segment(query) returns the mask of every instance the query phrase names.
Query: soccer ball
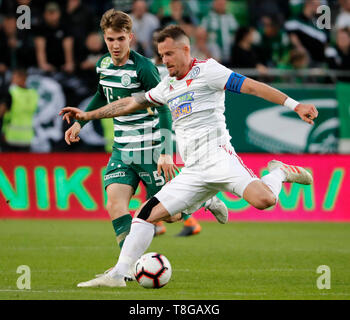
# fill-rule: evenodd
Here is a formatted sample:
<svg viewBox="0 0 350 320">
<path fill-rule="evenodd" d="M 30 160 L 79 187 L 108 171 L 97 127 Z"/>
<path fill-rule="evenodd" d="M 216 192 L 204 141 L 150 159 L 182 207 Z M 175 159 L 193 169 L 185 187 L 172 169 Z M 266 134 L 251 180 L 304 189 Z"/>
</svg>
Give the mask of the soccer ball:
<svg viewBox="0 0 350 320">
<path fill-rule="evenodd" d="M 170 263 L 167 258 L 163 255 L 155 252 L 151 252 L 143 255 L 140 259 L 136 262 L 134 272 L 135 277 L 139 284 L 145 288 L 160 288 L 166 285 L 169 281 L 171 277 L 172 273 L 172 269 Z"/>
</svg>

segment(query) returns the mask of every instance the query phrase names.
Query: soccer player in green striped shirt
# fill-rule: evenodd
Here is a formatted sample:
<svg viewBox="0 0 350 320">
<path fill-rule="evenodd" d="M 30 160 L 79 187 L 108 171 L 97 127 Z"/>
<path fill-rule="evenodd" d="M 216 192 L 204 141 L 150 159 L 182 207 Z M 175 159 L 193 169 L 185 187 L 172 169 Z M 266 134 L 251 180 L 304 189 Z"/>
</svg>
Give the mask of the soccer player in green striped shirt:
<svg viewBox="0 0 350 320">
<path fill-rule="evenodd" d="M 130 229 L 132 217 L 129 212 L 129 202 L 141 180 L 146 187 L 148 199 L 159 191 L 163 185 L 175 175 L 176 167 L 172 160 L 171 127 L 171 114 L 169 108 L 149 109 L 114 118 L 114 140 L 113 151 L 104 176 L 104 184 L 107 194 L 107 210 L 111 218 L 113 227 L 115 231 L 118 243 L 121 248 Z M 123 12 L 110 9 L 103 16 L 100 24 L 109 53 L 105 55 L 97 62 L 96 69 L 99 76 L 99 82 L 97 92 L 87 107 L 87 111 L 93 110 L 119 99 L 146 92 L 156 86 L 160 81 L 159 73 L 155 65 L 148 59 L 130 49 L 132 38 L 132 22 L 129 16 Z M 227 221 L 227 208 L 218 198 L 214 197 L 207 207 L 222 223 Z M 77 121 L 65 132 L 65 139 L 68 144 L 80 141 L 78 135 L 85 122 Z M 160 127 L 169 135 L 165 137 L 165 147 L 162 145 Z M 181 219 L 181 212 L 173 220 Z"/>
</svg>

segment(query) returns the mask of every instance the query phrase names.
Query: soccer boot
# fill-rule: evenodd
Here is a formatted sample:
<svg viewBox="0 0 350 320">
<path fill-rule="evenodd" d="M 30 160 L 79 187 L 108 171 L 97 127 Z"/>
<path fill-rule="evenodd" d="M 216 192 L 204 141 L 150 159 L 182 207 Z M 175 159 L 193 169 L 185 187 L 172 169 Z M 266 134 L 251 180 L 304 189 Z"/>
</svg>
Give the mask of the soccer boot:
<svg viewBox="0 0 350 320">
<path fill-rule="evenodd" d="M 166 228 L 163 222 L 161 221 L 155 224 L 155 232 L 154 236 L 158 236 L 164 234 L 166 232 Z"/>
<path fill-rule="evenodd" d="M 214 216 L 218 222 L 222 224 L 226 224 L 228 220 L 228 210 L 224 202 L 220 200 L 217 196 L 214 196 L 206 202 L 204 206 L 206 210 L 209 210 Z"/>
<path fill-rule="evenodd" d="M 184 222 L 184 226 L 180 233 L 179 233 L 175 236 L 189 236 L 198 234 L 201 230 L 201 226 L 200 225 L 196 219 L 192 217 L 190 217 Z"/>
<path fill-rule="evenodd" d="M 128 274 L 129 275 L 124 278 L 125 281 L 136 281 L 136 280 L 133 270 L 134 268 L 131 267 L 129 270 Z M 100 274 L 96 274 L 95 277 L 98 278 L 109 273 L 113 268 L 113 267 L 110 268 L 104 271 L 104 273 Z"/>
<path fill-rule="evenodd" d="M 120 277 L 121 278 L 114 278 L 107 274 L 105 274 L 101 276 L 88 281 L 79 283 L 76 287 L 126 287 L 126 284 L 124 278 Z"/>
<path fill-rule="evenodd" d="M 269 172 L 277 168 L 279 168 L 285 173 L 286 177 L 286 178 L 284 182 L 298 183 L 300 184 L 309 185 L 313 183 L 313 178 L 311 174 L 306 170 L 300 166 L 288 165 L 276 160 L 273 160 L 268 163 L 268 168 Z"/>
</svg>

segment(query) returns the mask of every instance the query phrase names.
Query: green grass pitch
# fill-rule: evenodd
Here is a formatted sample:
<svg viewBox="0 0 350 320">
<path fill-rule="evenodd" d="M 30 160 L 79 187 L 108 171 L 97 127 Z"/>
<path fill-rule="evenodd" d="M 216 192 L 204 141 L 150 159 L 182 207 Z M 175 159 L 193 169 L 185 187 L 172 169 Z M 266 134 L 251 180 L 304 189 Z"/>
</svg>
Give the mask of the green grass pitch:
<svg viewBox="0 0 350 320">
<path fill-rule="evenodd" d="M 96 274 L 115 264 L 119 252 L 110 221 L 89 221 L 31 220 L 0 220 L 0 299 L 128 299 L 132 300 L 153 299 L 175 300 L 180 299 L 251 299 L 350 299 L 350 224 L 332 223 L 229 223 L 223 226 L 212 222 L 202 222 L 203 231 L 199 235 L 187 238 L 178 238 L 173 236 L 181 229 L 182 224 L 178 223 L 167 225 L 168 230 L 166 234 L 154 239 L 148 251 L 160 252 L 167 256 L 172 264 L 173 272 L 172 278 L 168 285 L 161 289 L 144 289 L 134 282 L 128 283 L 127 288 L 77 288 L 76 283 L 91 279 Z M 15 272 L 20 265 L 28 265 L 31 271 L 31 290 L 19 290 L 16 285 L 17 279 L 20 275 Z M 331 289 L 318 290 L 316 282 L 320 275 L 316 271 L 319 265 L 328 265 L 331 271 Z"/>
</svg>

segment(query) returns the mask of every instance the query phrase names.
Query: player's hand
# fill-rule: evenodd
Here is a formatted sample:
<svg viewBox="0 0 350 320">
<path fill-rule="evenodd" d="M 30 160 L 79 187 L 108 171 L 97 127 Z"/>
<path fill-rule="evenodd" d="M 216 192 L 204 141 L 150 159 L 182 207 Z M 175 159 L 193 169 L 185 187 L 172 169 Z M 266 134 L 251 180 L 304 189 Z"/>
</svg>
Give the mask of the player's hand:
<svg viewBox="0 0 350 320">
<path fill-rule="evenodd" d="M 173 163 L 173 159 L 171 155 L 165 154 L 161 154 L 159 158 L 157 167 L 158 171 L 158 175 L 161 175 L 162 171 L 164 172 L 164 177 L 165 175 L 166 182 L 170 181 L 172 178 L 176 176 L 175 171 L 175 170 L 179 173 L 180 171 L 177 166 Z"/>
<path fill-rule="evenodd" d="M 299 103 L 295 109 L 295 112 L 298 114 L 301 119 L 308 123 L 312 125 L 314 124 L 314 121 L 313 120 L 318 117 L 318 112 L 314 104 L 304 104 L 300 103 L 300 105 Z"/>
<path fill-rule="evenodd" d="M 77 122 L 75 122 L 65 133 L 65 140 L 68 145 L 71 145 L 71 143 L 79 142 L 80 140 L 79 134 L 81 129 L 81 125 Z"/>
<path fill-rule="evenodd" d="M 77 108 L 71 107 L 65 107 L 60 111 L 59 115 L 63 115 L 63 119 L 61 120 L 66 120 L 70 125 L 71 119 L 81 120 L 85 121 L 90 120 L 88 117 L 87 112 L 85 112 Z"/>
</svg>

